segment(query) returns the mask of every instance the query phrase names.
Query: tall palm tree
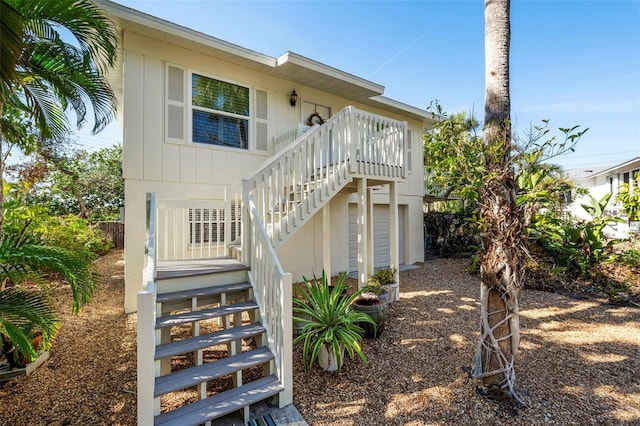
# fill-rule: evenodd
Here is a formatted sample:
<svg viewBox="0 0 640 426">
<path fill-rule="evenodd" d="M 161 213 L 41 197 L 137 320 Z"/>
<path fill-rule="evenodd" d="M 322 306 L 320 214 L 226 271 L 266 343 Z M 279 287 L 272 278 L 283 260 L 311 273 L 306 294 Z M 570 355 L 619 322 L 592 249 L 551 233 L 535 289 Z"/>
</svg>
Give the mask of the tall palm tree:
<svg viewBox="0 0 640 426">
<path fill-rule="evenodd" d="M 483 380 L 487 387 L 499 387 L 518 402 L 523 403 L 514 388 L 515 382 L 514 358 L 519 345 L 520 334 L 518 297 L 523 283 L 523 265 L 526 239 L 516 200 L 517 185 L 514 178 L 514 172 L 510 159 L 512 144 L 510 116 L 509 63 L 510 35 L 510 0 L 485 0 L 485 81 L 486 87 L 484 129 L 484 140 L 489 153 L 486 158 L 487 175 L 482 184 L 480 198 L 480 212 L 482 223 L 482 247 L 479 257 L 481 273 L 481 335 L 474 363 L 474 376 Z"/>
<path fill-rule="evenodd" d="M 0 0 L 0 159 L 2 159 L 2 142 L 5 135 L 17 133 L 10 128 L 12 122 L 5 119 L 8 110 L 27 112 L 38 130 L 44 138 L 55 138 L 63 136 L 70 126 L 65 112 L 72 111 L 76 114 L 76 124 L 79 128 L 87 121 L 87 114 L 92 113 L 94 134 L 104 128 L 115 116 L 116 99 L 104 75 L 106 70 L 115 63 L 117 48 L 117 33 L 114 25 L 96 4 L 88 0 Z M 0 190 L 0 236 L 3 228 L 3 198 Z M 0 166 L 0 189 L 3 183 L 4 162 Z"/>
</svg>

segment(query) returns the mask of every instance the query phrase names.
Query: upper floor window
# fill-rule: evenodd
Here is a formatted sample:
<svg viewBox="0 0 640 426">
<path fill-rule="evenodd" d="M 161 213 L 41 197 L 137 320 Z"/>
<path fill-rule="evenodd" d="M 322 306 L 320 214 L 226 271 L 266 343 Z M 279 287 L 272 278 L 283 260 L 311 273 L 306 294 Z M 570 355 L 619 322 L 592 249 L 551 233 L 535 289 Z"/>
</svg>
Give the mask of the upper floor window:
<svg viewBox="0 0 640 426">
<path fill-rule="evenodd" d="M 243 149 L 249 149 L 250 96 L 249 88 L 195 74 L 192 77 L 192 138 L 193 142 Z"/>
</svg>

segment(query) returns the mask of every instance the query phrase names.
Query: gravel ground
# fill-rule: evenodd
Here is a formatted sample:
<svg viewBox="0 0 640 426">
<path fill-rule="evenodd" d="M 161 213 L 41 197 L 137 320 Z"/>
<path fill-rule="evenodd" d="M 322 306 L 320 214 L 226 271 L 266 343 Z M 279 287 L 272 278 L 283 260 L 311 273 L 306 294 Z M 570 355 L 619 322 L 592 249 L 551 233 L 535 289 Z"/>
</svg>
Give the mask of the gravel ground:
<svg viewBox="0 0 640 426">
<path fill-rule="evenodd" d="M 390 307 L 386 328 L 378 340 L 365 340 L 365 352 L 369 360 L 368 366 L 358 358 L 347 360 L 340 374 L 324 373 L 317 366 L 306 372 L 302 366 L 301 346 L 296 347 L 294 367 L 294 403 L 310 425 L 397 425 L 504 424 L 609 425 L 640 424 L 640 309 L 608 305 L 605 300 L 570 298 L 556 294 L 525 290 L 521 299 L 522 349 L 515 360 L 519 391 L 527 406 L 518 410 L 507 401 L 485 396 L 469 373 L 479 334 L 479 278 L 464 272 L 468 262 L 464 260 L 435 259 L 418 269 L 401 272 L 401 299 Z"/>
<path fill-rule="evenodd" d="M 300 346 L 295 348 L 294 371 L 294 403 L 310 425 L 389 425 L 512 424 L 607 425 L 640 424 L 640 309 L 608 305 L 606 301 L 527 290 L 522 293 L 522 343 L 516 366 L 519 391 L 527 406 L 518 410 L 506 401 L 485 395 L 468 373 L 478 337 L 478 277 L 465 274 L 466 261 L 435 259 L 419 268 L 401 273 L 401 299 L 390 308 L 387 326 L 380 339 L 364 341 L 369 364 L 365 365 L 359 359 L 347 360 L 341 374 L 324 373 L 317 366 L 308 371 L 302 368 Z M 57 301 L 63 310 L 63 325 L 51 351 L 51 359 L 31 376 L 0 384 L 0 425 L 135 425 L 136 405 L 135 356 L 135 315 L 123 315 L 123 252 L 115 251 L 97 261 L 103 279 L 93 301 L 78 315 L 65 314 L 70 310 L 69 294 L 62 294 Z"/>
<path fill-rule="evenodd" d="M 128 316 L 123 313 L 124 267 L 124 251 L 113 250 L 108 254 L 97 260 L 96 264 L 101 277 L 97 290 L 90 304 L 77 315 L 71 315 L 71 295 L 68 287 L 62 288 L 55 300 L 63 323 L 50 351 L 50 359 L 30 376 L 16 379 L 0 384 L 0 425 L 12 426 L 33 425 L 136 425 L 136 360 L 135 315 Z"/>
</svg>

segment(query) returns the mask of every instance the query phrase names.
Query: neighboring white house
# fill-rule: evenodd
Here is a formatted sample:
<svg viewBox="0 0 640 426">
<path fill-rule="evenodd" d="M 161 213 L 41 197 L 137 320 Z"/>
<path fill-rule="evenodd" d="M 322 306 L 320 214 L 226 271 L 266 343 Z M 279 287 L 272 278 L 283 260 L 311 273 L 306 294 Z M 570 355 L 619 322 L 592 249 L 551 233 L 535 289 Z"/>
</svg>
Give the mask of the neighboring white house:
<svg viewBox="0 0 640 426">
<path fill-rule="evenodd" d="M 614 202 L 619 188 L 623 183 L 630 183 L 636 173 L 640 173 L 640 157 L 637 157 L 614 166 L 609 166 L 593 168 L 587 168 L 573 169 L 566 172 L 569 177 L 574 180 L 577 187 L 584 188 L 598 201 L 609 192 L 613 194 L 605 212 L 607 215 L 626 218 L 625 214 L 620 203 Z M 572 202 L 569 208 L 570 212 L 576 216 L 587 220 L 589 216 L 581 206 L 581 204 L 588 202 L 587 198 L 574 195 L 572 193 Z M 615 225 L 613 236 L 626 236 L 628 229 L 626 224 Z"/>
</svg>

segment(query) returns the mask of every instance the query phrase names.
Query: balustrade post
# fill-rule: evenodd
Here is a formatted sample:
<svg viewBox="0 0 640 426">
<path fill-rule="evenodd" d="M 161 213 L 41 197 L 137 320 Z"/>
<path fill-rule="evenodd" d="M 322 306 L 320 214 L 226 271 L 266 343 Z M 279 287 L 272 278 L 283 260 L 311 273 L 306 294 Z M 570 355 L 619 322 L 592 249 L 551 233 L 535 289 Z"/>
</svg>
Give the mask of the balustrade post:
<svg viewBox="0 0 640 426">
<path fill-rule="evenodd" d="M 247 179 L 243 179 L 241 186 L 241 204 L 240 208 L 241 214 L 241 220 L 240 224 L 242 247 L 241 245 L 242 263 L 246 266 L 250 266 L 251 236 L 251 231 L 248 225 L 250 220 L 249 201 L 250 181 Z"/>
<path fill-rule="evenodd" d="M 403 161 L 401 165 L 401 171 L 403 180 L 407 176 L 408 164 L 408 154 L 407 143 L 411 143 L 411 141 L 408 141 L 408 122 L 403 120 L 402 125 L 402 155 Z"/>
<path fill-rule="evenodd" d="M 349 169 L 351 173 L 356 173 L 356 166 L 358 162 L 357 153 L 357 121 L 355 109 L 353 106 L 349 106 L 348 109 L 349 132 L 347 138 L 347 151 L 348 155 L 347 157 L 349 164 Z"/>
<path fill-rule="evenodd" d="M 282 348 L 281 373 L 280 380 L 284 387 L 284 391 L 280 394 L 279 405 L 281 408 L 293 403 L 293 351 L 292 334 L 293 336 L 292 321 L 293 314 L 292 307 L 292 276 L 289 272 L 281 275 L 280 288 L 280 303 L 282 311 L 282 334 L 280 334 Z"/>
</svg>

